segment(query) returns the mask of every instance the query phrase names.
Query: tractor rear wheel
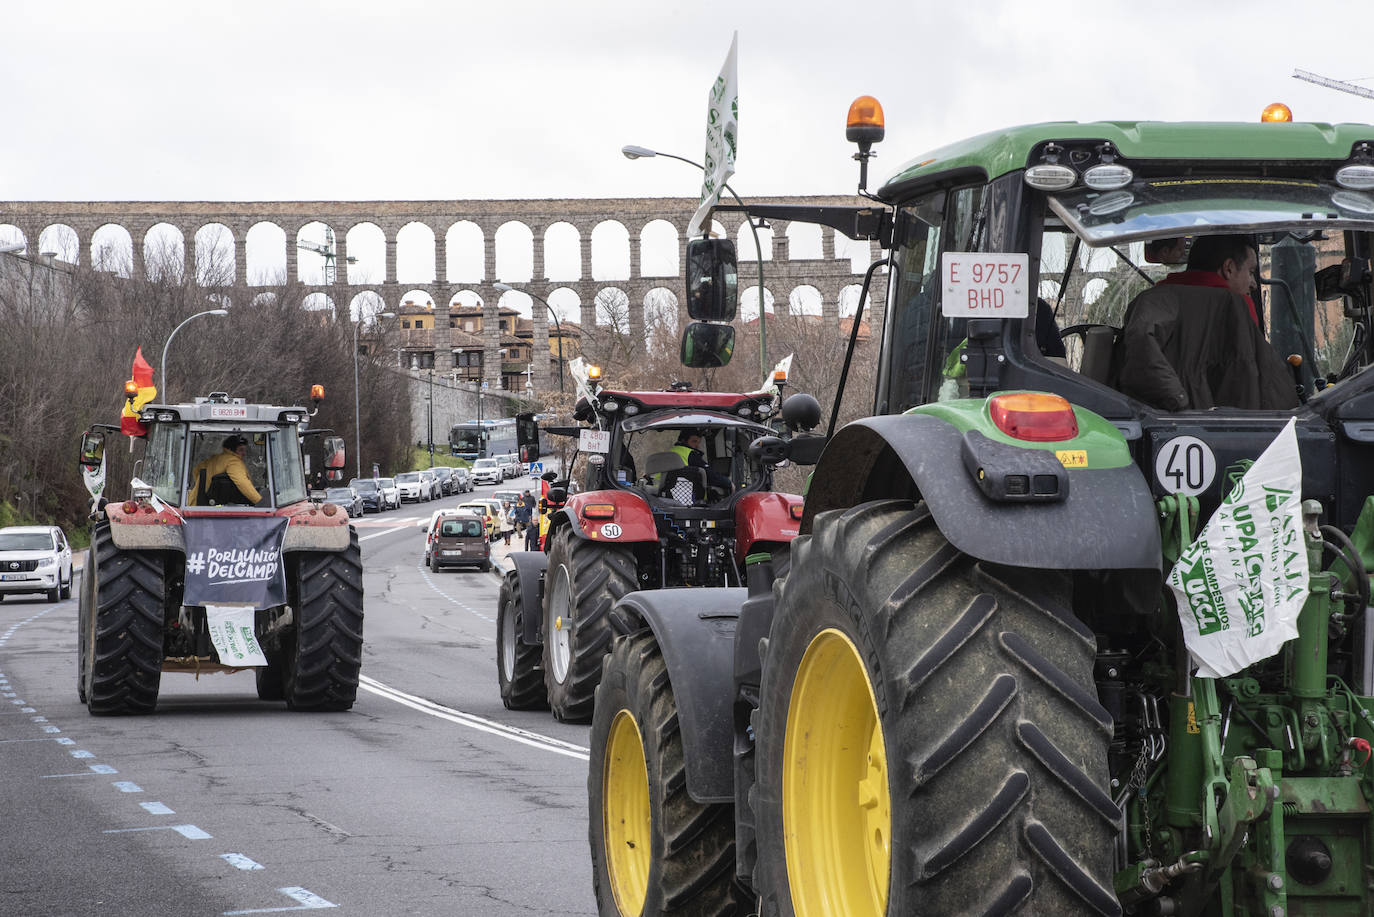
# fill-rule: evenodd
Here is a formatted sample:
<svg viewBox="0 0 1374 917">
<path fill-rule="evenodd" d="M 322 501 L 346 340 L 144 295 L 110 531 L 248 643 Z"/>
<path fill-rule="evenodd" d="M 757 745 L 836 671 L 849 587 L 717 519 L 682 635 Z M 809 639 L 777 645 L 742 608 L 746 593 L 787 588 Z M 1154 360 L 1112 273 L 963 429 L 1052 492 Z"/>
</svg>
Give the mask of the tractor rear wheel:
<svg viewBox="0 0 1374 917">
<path fill-rule="evenodd" d="M 878 915 L 975 913 L 1120 914 L 1111 879 L 1118 812 L 1104 787 L 1112 720 L 1097 700 L 1093 679 L 1095 636 L 1070 612 L 1066 578 L 1054 572 L 992 566 L 965 556 L 942 537 L 925 506 L 902 501 L 880 501 L 817 516 L 812 535 L 797 539 L 766 649 L 758 715 L 757 780 L 752 797 L 758 821 L 758 861 L 754 876 L 762 915 Z"/>
<path fill-rule="evenodd" d="M 589 831 L 595 890 L 602 917 L 629 917 L 633 915 L 720 915 L 748 913 L 744 897 L 734 882 L 734 839 L 733 806 L 726 804 L 700 804 L 691 799 L 686 788 L 685 760 L 675 700 L 664 659 L 653 634 L 646 630 L 617 639 L 607 661 L 597 695 L 590 736 L 591 754 L 588 773 Z"/>
<path fill-rule="evenodd" d="M 341 552 L 301 552 L 289 561 L 288 573 L 294 572 L 289 584 L 296 621 L 295 644 L 286 659 L 284 693 L 289 709 L 305 711 L 343 711 L 352 708 L 358 687 L 363 641 L 363 593 L 360 549 L 356 532 L 351 532 L 348 550 Z"/>
<path fill-rule="evenodd" d="M 545 583 L 545 607 L 542 662 L 547 696 L 554 715 L 564 722 L 586 722 L 591 718 L 595 692 L 603 662 L 615 633 L 608 614 L 617 600 L 636 588 L 637 567 L 630 548 L 578 538 L 568 526 L 559 531 L 550 550 Z"/>
<path fill-rule="evenodd" d="M 137 714 L 151 712 L 156 707 L 163 659 L 164 562 L 161 554 L 143 551 L 122 551 L 114 545 L 108 522 L 95 525 L 85 575 L 90 580 L 83 592 L 80 645 L 81 652 L 80 675 L 83 683 L 78 692 L 93 715 Z"/>
<path fill-rule="evenodd" d="M 503 578 L 499 593 L 497 625 L 498 629 L 498 679 L 502 701 L 507 709 L 517 710 L 544 709 L 547 705 L 541 661 L 541 647 L 523 644 L 520 638 L 523 631 L 526 611 L 523 606 L 523 600 L 517 573 L 511 570 Z"/>
</svg>

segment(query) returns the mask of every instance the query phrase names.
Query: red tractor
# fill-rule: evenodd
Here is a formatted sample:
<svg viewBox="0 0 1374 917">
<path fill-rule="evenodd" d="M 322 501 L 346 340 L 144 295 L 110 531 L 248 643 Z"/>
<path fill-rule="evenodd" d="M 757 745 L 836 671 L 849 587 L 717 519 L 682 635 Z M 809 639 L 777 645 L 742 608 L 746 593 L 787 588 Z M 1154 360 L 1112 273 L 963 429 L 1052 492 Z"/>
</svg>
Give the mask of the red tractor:
<svg viewBox="0 0 1374 917">
<path fill-rule="evenodd" d="M 103 502 L 105 436 L 120 429 L 100 424 L 84 436 L 80 461 L 98 507 L 79 602 L 78 695 L 95 715 L 150 713 L 156 706 L 162 672 L 208 673 L 256 670 L 258 696 L 298 710 L 336 711 L 349 709 L 355 700 L 361 660 L 363 613 L 362 569 L 358 539 L 342 506 L 311 501 L 307 481 L 322 483 L 342 476 L 344 441 L 327 430 L 308 430 L 308 408 L 252 404 L 217 393 L 189 404 L 147 404 L 135 416 L 145 448 L 128 500 Z M 307 455 L 318 460 L 312 477 Z"/>
<path fill-rule="evenodd" d="M 802 497 L 772 491 L 774 457 L 768 443 L 782 444 L 772 420 L 798 427 L 816 424 L 820 409 L 809 395 L 792 395 L 780 412 L 777 390 L 749 393 L 692 392 L 680 384 L 665 392 L 626 392 L 601 389 L 593 379 L 581 381 L 574 417 L 586 427 L 546 428 L 545 432 L 579 438 L 574 458 L 546 495 L 552 510 L 542 552 L 514 552 L 500 592 L 498 615 L 498 676 L 503 703 L 512 710 L 549 706 L 560 721 L 588 721 L 603 659 L 616 633 L 610 610 L 623 595 L 638 590 L 706 586 L 743 587 L 749 557 L 789 543 L 797 533 Z M 538 427 L 528 415 L 521 418 L 521 447 L 537 442 Z"/>
</svg>

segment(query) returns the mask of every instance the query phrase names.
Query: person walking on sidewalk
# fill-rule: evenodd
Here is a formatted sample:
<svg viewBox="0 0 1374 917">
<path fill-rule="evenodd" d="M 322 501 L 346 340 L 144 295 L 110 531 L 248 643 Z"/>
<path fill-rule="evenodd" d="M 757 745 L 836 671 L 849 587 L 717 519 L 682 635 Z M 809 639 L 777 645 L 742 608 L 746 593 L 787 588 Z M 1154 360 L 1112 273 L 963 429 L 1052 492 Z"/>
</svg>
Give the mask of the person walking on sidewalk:
<svg viewBox="0 0 1374 917">
<path fill-rule="evenodd" d="M 515 522 L 513 514 L 513 510 L 509 501 L 503 501 L 499 520 L 503 542 L 507 546 L 511 544 L 511 538 L 515 530 Z"/>
<path fill-rule="evenodd" d="M 514 505 L 513 514 L 517 532 L 524 533 L 525 537 L 525 549 L 530 551 L 529 542 L 529 537 L 531 514 L 529 507 L 523 497 Z M 528 496 L 527 490 L 524 496 Z"/>
<path fill-rule="evenodd" d="M 539 522 L 536 507 L 536 500 L 530 490 L 526 489 L 523 494 L 521 505 L 525 522 L 525 550 L 530 551 L 537 551 L 539 543 Z"/>
</svg>

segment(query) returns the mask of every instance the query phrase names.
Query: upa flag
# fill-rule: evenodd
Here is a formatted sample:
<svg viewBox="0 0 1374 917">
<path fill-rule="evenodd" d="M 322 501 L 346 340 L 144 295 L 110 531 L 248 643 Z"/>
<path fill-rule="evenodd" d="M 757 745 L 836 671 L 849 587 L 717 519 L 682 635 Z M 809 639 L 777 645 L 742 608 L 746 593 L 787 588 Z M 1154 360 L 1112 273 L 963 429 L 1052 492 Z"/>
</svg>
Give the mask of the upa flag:
<svg viewBox="0 0 1374 917">
<path fill-rule="evenodd" d="M 709 94 L 701 203 L 690 222 L 687 231 L 688 238 L 701 234 L 708 214 L 717 202 L 726 183 L 735 170 L 738 118 L 737 61 L 737 32 L 735 32 L 724 64 Z"/>
<path fill-rule="evenodd" d="M 133 437 L 147 435 L 147 429 L 138 419 L 142 408 L 156 397 L 157 391 L 153 384 L 153 369 L 143 357 L 139 346 L 132 365 L 132 378 L 125 383 L 126 400 L 121 415 L 121 433 Z"/>
</svg>

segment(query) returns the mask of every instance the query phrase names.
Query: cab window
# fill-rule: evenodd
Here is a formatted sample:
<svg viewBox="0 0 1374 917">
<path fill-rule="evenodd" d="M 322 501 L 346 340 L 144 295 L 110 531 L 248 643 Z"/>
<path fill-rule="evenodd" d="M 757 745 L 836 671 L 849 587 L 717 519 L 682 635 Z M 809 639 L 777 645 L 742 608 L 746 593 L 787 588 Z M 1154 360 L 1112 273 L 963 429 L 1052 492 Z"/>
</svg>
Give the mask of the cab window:
<svg viewBox="0 0 1374 917">
<path fill-rule="evenodd" d="M 186 426 L 179 424 L 160 423 L 152 426 L 149 436 L 140 477 L 152 487 L 154 494 L 163 502 L 176 506 L 181 506 L 181 481 L 183 470 L 183 451 L 186 435 Z"/>
</svg>

